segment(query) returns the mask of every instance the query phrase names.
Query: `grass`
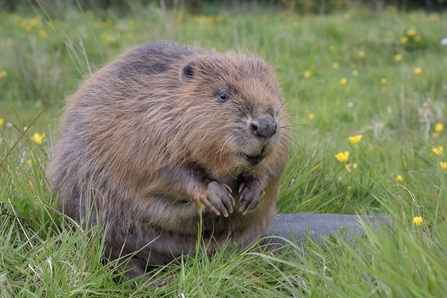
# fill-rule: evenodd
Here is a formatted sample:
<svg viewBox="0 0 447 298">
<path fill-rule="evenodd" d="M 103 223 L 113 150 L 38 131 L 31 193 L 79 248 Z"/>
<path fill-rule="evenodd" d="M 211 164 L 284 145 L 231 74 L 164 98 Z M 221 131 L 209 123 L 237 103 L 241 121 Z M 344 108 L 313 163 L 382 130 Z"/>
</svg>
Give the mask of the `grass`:
<svg viewBox="0 0 447 298">
<path fill-rule="evenodd" d="M 436 123 L 446 125 L 447 47 L 439 46 L 447 24 L 447 16 L 417 12 L 407 14 L 389 10 L 379 14 L 357 10 L 335 13 L 327 16 L 299 15 L 289 12 L 256 10 L 250 13 L 229 8 L 217 15 L 207 16 L 135 6 L 131 17 L 120 16 L 111 9 L 104 17 L 77 9 L 65 9 L 63 13 L 47 15 L 48 9 L 11 14 L 2 13 L 0 20 L 0 37 L 3 42 L 0 58 L 1 119 L 0 132 L 0 297 L 43 297 L 76 296 L 106 297 L 179 296 L 192 297 L 293 296 L 384 297 L 445 297 L 447 293 L 447 256 L 446 190 L 447 172 L 440 164 L 447 161 L 445 153 L 435 154 L 432 148 L 447 147 L 446 130 L 435 130 Z M 351 241 L 337 237 L 326 238 L 324 247 L 309 240 L 302 249 L 293 246 L 281 251 L 267 252 L 260 248 L 237 250 L 229 245 L 213 257 L 185 256 L 180 263 L 171 264 L 153 272 L 156 280 L 174 278 L 174 282 L 158 288 L 130 288 L 128 283 L 116 284 L 116 263 L 102 264 L 103 241 L 97 231 L 76 229 L 57 212 L 45 176 L 45 169 L 55 139 L 56 123 L 66 97 L 73 93 L 85 77 L 111 60 L 124 49 L 160 38 L 215 48 L 220 51 L 239 49 L 257 53 L 274 66 L 282 86 L 293 128 L 289 162 L 283 176 L 278 211 L 283 212 L 382 214 L 391 216 L 394 221 L 390 229 L 379 233 L 367 228 L 365 237 Z M 336 153 L 350 151 L 349 161 L 342 163 L 335 158 Z M 360 134 L 364 137 L 358 144 L 351 144 L 347 137 Z M 411 223 L 416 215 L 424 218 L 421 227 Z"/>
</svg>

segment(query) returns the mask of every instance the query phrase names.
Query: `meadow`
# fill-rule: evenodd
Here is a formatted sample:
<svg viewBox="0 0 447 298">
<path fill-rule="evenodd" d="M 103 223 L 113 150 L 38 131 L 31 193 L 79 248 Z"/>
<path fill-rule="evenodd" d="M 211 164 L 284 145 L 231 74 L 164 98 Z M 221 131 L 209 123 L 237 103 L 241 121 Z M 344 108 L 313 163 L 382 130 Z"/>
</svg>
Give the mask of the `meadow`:
<svg viewBox="0 0 447 298">
<path fill-rule="evenodd" d="M 441 46 L 440 41 L 446 36 L 447 14 L 417 12 L 403 13 L 391 7 L 379 13 L 355 9 L 324 15 L 303 15 L 292 12 L 255 7 L 251 9 L 228 8 L 212 15 L 194 15 L 179 11 L 168 11 L 152 6 L 134 6 L 127 15 L 111 10 L 101 14 L 73 7 L 57 13 L 43 8 L 16 13 L 0 13 L 0 167 L 0 297 L 339 297 L 447 297 L 447 155 L 446 103 L 447 81 L 447 46 Z M 103 240 L 97 231 L 76 229 L 55 210 L 55 197 L 51 194 L 45 174 L 45 167 L 52 154 L 52 146 L 57 138 L 57 119 L 61 114 L 65 99 L 90 75 L 124 50 L 140 44 L 161 39 L 213 48 L 219 51 L 234 50 L 257 53 L 273 66 L 282 87 L 292 126 L 289 163 L 282 177 L 281 193 L 277 206 L 279 212 L 365 214 L 390 216 L 394 222 L 379 232 L 366 227 L 366 235 L 352 241 L 339 236 L 323 240 L 324 244 L 309 239 L 302 248 L 292 243 L 285 250 L 269 251 L 256 247 L 240 251 L 229 245 L 212 257 L 194 255 L 153 271 L 155 280 L 174 279 L 169 283 L 159 288 L 129 287 L 130 282 L 116 284 L 115 263 L 102 264 Z"/>
</svg>

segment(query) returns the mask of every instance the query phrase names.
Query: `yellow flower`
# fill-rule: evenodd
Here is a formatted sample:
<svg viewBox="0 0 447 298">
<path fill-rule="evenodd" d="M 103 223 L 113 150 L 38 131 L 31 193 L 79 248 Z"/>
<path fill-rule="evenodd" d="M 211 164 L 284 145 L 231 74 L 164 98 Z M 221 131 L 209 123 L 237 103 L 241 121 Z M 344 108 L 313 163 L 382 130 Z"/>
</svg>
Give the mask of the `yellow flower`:
<svg viewBox="0 0 447 298">
<path fill-rule="evenodd" d="M 361 58 L 365 56 L 365 52 L 361 51 L 359 53 L 358 51 L 358 56 Z"/>
<path fill-rule="evenodd" d="M 313 118 L 314 120 L 315 115 L 313 113 L 309 113 L 308 115 L 308 119 L 312 120 Z"/>
<path fill-rule="evenodd" d="M 41 29 L 40 29 L 38 33 L 39 33 L 39 37 L 41 38 L 45 38 L 49 35 L 48 34 L 45 30 Z"/>
<path fill-rule="evenodd" d="M 304 78 L 309 78 L 311 76 L 311 72 L 309 71 L 305 71 L 303 75 Z"/>
<path fill-rule="evenodd" d="M 422 72 L 422 68 L 420 67 L 415 67 L 417 68 L 413 68 L 415 69 L 413 70 L 415 74 L 420 74 Z"/>
<path fill-rule="evenodd" d="M 32 18 L 30 22 L 33 27 L 37 27 L 41 26 L 42 22 L 42 20 L 40 16 L 39 15 L 35 16 L 33 19 Z"/>
<path fill-rule="evenodd" d="M 402 180 L 404 180 L 402 175 L 397 175 L 395 179 L 396 181 L 396 182 L 400 183 L 404 181 Z"/>
<path fill-rule="evenodd" d="M 403 57 L 401 56 L 403 55 L 397 54 L 394 56 L 394 60 L 397 61 L 401 61 Z"/>
<path fill-rule="evenodd" d="M 403 44 L 408 42 L 408 37 L 404 36 L 406 37 L 401 37 L 400 39 L 400 43 L 402 43 Z"/>
<path fill-rule="evenodd" d="M 352 164 L 346 164 L 345 167 L 347 171 L 347 172 L 351 173 L 352 172 L 351 165 L 353 169 L 357 169 L 358 166 L 357 163 L 353 163 L 355 164 L 350 165 Z"/>
<path fill-rule="evenodd" d="M 106 21 L 101 22 L 101 25 L 104 27 L 110 27 L 112 25 L 112 21 L 111 19 L 107 19 Z"/>
<path fill-rule="evenodd" d="M 360 135 L 351 136 L 348 138 L 351 143 L 353 144 L 357 144 L 361 141 L 362 137 L 361 133 Z"/>
<path fill-rule="evenodd" d="M 352 73 L 353 76 L 357 76 L 358 75 L 358 71 L 357 70 L 353 70 Z"/>
<path fill-rule="evenodd" d="M 439 15 L 438 13 L 435 13 L 431 14 L 428 18 L 428 20 L 433 21 L 439 19 Z"/>
<path fill-rule="evenodd" d="M 416 30 L 412 29 L 408 29 L 406 32 L 407 36 L 412 36 L 416 34 Z"/>
<path fill-rule="evenodd" d="M 347 171 L 347 172 L 351 173 L 351 167 L 350 169 L 351 165 L 352 164 L 349 164 L 345 165 L 345 167 Z"/>
<path fill-rule="evenodd" d="M 440 166 L 443 170 L 447 170 L 447 162 L 440 162 Z"/>
<path fill-rule="evenodd" d="M 0 74 L 0 79 L 6 76 L 7 74 L 7 72 L 5 71 L 1 71 Z"/>
<path fill-rule="evenodd" d="M 380 82 L 383 84 L 386 84 L 387 83 L 387 79 L 385 78 L 381 78 Z"/>
<path fill-rule="evenodd" d="M 350 153 L 347 151 L 343 152 L 339 152 L 339 153 L 335 155 L 336 159 L 341 162 L 344 163 L 348 161 L 349 155 Z"/>
<path fill-rule="evenodd" d="M 414 37 L 414 41 L 417 42 L 418 42 L 423 38 L 419 35 L 418 35 Z"/>
<path fill-rule="evenodd" d="M 118 39 L 117 37 L 104 32 L 102 35 L 102 36 L 106 43 L 113 43 L 117 41 Z"/>
<path fill-rule="evenodd" d="M 28 166 L 31 166 L 32 164 L 32 160 L 31 159 L 27 159 L 26 162 Z"/>
<path fill-rule="evenodd" d="M 423 224 L 423 218 L 419 216 L 417 216 L 413 218 L 413 224 L 419 227 L 420 226 Z"/>
<path fill-rule="evenodd" d="M 444 129 L 444 125 L 441 123 L 437 123 L 434 128 L 435 132 L 442 132 Z"/>
<path fill-rule="evenodd" d="M 334 51 L 335 50 L 335 46 L 334 45 L 330 45 L 329 48 L 330 51 Z"/>
<path fill-rule="evenodd" d="M 334 69 L 337 69 L 339 66 L 339 64 L 335 62 L 332 64 L 332 65 Z"/>
<path fill-rule="evenodd" d="M 440 156 L 443 154 L 443 148 L 444 147 L 440 146 L 436 148 L 431 149 L 433 150 L 432 151 L 435 155 Z"/>
<path fill-rule="evenodd" d="M 44 136 L 44 134 L 34 133 L 32 137 L 31 136 L 31 140 L 35 142 L 37 144 L 42 144 L 42 140 Z"/>
<path fill-rule="evenodd" d="M 2 118 L 0 118 L 0 126 L 3 126 L 4 122 L 4 119 Z"/>
<path fill-rule="evenodd" d="M 345 85 L 347 82 L 347 78 L 343 78 L 340 80 L 340 84 Z"/>
<path fill-rule="evenodd" d="M 390 37 L 394 35 L 394 31 L 390 30 L 388 31 L 386 31 L 385 34 L 386 36 Z"/>
</svg>

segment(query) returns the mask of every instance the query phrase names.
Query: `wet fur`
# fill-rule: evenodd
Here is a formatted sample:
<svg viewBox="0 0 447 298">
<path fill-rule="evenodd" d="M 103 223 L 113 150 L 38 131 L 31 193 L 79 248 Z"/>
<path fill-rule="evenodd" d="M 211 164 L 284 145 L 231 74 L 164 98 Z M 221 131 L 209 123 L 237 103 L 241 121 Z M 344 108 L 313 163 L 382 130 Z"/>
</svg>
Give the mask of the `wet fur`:
<svg viewBox="0 0 447 298">
<path fill-rule="evenodd" d="M 60 135 L 48 172 L 51 185 L 59 197 L 59 208 L 67 215 L 80 223 L 85 223 L 90 206 L 94 202 L 89 220 L 93 224 L 99 221 L 106 229 L 106 254 L 112 259 L 138 251 L 128 265 L 128 278 L 143 274 L 146 264 L 165 264 L 181 254 L 194 252 L 197 240 L 200 212 L 204 209 L 202 235 L 212 253 L 227 239 L 247 247 L 270 231 L 278 195 L 279 179 L 287 159 L 287 145 L 285 129 L 287 118 L 279 85 L 268 65 L 262 59 L 235 53 L 222 53 L 165 42 L 142 45 L 128 51 L 90 77 L 69 100 L 60 124 Z M 253 205 L 248 214 L 244 215 L 235 207 L 228 217 L 217 215 L 205 208 L 198 197 L 208 190 L 212 181 L 228 184 L 237 203 L 241 182 L 250 194 L 249 186 L 265 192 L 257 206 Z M 257 139 L 247 134 L 247 122 L 263 114 L 270 114 L 278 123 L 278 132 L 267 142 L 260 145 Z M 240 152 L 264 156 L 262 162 L 252 167 Z M 221 91 L 227 92 L 230 98 L 225 102 L 216 101 Z"/>
</svg>

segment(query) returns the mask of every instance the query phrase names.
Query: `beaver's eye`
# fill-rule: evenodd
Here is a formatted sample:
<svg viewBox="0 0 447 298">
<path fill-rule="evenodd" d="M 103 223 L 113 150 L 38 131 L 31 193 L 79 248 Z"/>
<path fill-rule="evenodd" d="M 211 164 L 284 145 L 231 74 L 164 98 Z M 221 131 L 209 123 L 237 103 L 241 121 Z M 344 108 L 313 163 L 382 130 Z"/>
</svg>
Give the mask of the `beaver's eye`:
<svg viewBox="0 0 447 298">
<path fill-rule="evenodd" d="M 225 92 L 220 92 L 218 99 L 219 102 L 223 102 L 227 101 L 228 97 L 227 93 Z"/>
</svg>

